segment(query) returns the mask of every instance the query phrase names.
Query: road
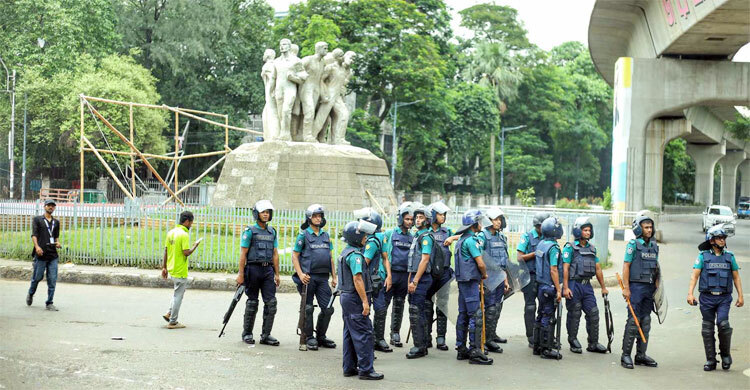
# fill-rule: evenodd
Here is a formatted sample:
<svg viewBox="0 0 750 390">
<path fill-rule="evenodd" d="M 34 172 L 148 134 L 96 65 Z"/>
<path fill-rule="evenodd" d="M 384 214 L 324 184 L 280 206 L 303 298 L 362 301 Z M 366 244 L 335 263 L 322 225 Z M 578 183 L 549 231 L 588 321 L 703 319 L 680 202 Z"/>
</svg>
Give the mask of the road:
<svg viewBox="0 0 750 390">
<path fill-rule="evenodd" d="M 622 330 L 627 311 L 617 289 L 611 289 L 611 301 L 616 330 L 612 355 L 589 354 L 575 355 L 564 349 L 562 361 L 544 361 L 532 355 L 523 335 L 521 298 L 513 296 L 507 303 L 501 319 L 500 334 L 510 339 L 503 354 L 493 354 L 494 366 L 475 366 L 456 361 L 454 351 L 444 352 L 431 349 L 428 357 L 413 361 L 404 359 L 405 347 L 392 354 L 378 353 L 375 368 L 386 375 L 385 381 L 367 383 L 341 376 L 341 349 L 299 352 L 295 333 L 298 299 L 294 294 L 279 294 L 280 310 L 273 333 L 282 343 L 281 347 L 247 346 L 240 341 L 242 305 L 238 309 L 223 338 L 217 339 L 221 319 L 231 298 L 228 292 L 189 290 L 186 294 L 180 318 L 188 327 L 181 330 L 166 330 L 161 316 L 169 305 L 170 291 L 160 289 L 58 284 L 56 302 L 60 312 L 45 312 L 43 308 L 45 286 L 41 285 L 34 306 L 26 307 L 24 300 L 27 283 L 0 279 L 0 388 L 148 388 L 183 389 L 284 387 L 289 388 L 555 388 L 690 388 L 733 389 L 750 387 L 750 310 L 733 308 L 729 317 L 734 328 L 732 371 L 702 372 L 704 356 L 700 334 L 700 313 L 685 303 L 690 267 L 697 253 L 695 247 L 701 238 L 700 217 L 679 217 L 664 224 L 665 243 L 660 252 L 670 306 L 669 315 L 663 326 L 653 321 L 649 354 L 660 363 L 658 368 L 622 369 L 619 364 Z M 743 278 L 749 286 L 750 221 L 739 221 L 737 236 L 728 240 L 739 261 Z M 337 343 L 341 341 L 342 322 L 338 310 L 328 333 Z M 454 342 L 454 328 L 449 324 L 449 342 Z M 586 340 L 583 326 L 578 339 Z M 256 324 L 256 338 L 260 327 L 259 318 Z"/>
</svg>

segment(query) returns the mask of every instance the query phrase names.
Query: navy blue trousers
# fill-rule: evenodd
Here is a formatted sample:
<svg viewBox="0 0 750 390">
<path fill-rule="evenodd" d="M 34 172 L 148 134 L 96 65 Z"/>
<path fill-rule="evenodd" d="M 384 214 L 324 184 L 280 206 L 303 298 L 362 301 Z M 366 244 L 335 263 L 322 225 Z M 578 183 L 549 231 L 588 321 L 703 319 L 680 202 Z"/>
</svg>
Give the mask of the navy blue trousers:
<svg viewBox="0 0 750 390">
<path fill-rule="evenodd" d="M 649 317 L 654 307 L 654 302 L 653 295 L 656 289 L 655 283 L 630 282 L 629 286 L 631 294 L 630 301 L 633 308 L 640 322 L 641 318 Z M 628 320 L 633 316 L 628 308 Z"/>
<path fill-rule="evenodd" d="M 332 293 L 329 283 L 329 274 L 310 274 L 310 280 L 307 287 L 307 297 L 306 304 L 313 305 L 313 296 L 317 301 L 318 307 L 323 308 L 327 307 L 331 297 Z M 292 278 L 296 285 L 299 293 L 302 294 L 304 290 L 304 285 L 295 273 Z"/>
<path fill-rule="evenodd" d="M 537 298 L 539 303 L 536 320 L 536 323 L 544 327 L 551 325 L 552 319 L 555 313 L 556 291 L 554 286 L 538 283 L 538 293 Z"/>
<path fill-rule="evenodd" d="M 275 297 L 276 287 L 274 280 L 274 270 L 272 265 L 265 266 L 250 263 L 246 265 L 244 278 L 245 282 L 245 292 L 249 300 L 257 301 L 260 292 L 264 303 L 267 302 Z"/>
<path fill-rule="evenodd" d="M 475 313 L 480 309 L 481 301 L 479 289 L 480 285 L 479 281 L 462 281 L 458 283 L 459 295 L 458 299 L 459 311 L 457 318 L 456 331 L 456 346 L 459 347 L 465 345 L 466 339 L 466 334 L 468 333 L 469 342 L 472 347 L 479 345 L 475 339 L 475 330 L 477 325 L 481 326 L 481 324 L 477 324 L 475 318 Z"/>
<path fill-rule="evenodd" d="M 730 307 L 732 302 L 732 294 L 728 293 L 720 295 L 713 295 L 710 293 L 701 293 L 699 297 L 700 309 L 702 315 L 703 321 L 714 321 L 717 325 L 723 321 L 728 320 Z"/>
<path fill-rule="evenodd" d="M 357 370 L 360 375 L 367 374 L 374 371 L 373 365 L 374 357 L 374 344 L 373 327 L 370 318 L 362 315 L 362 302 L 358 294 L 354 293 L 341 293 L 340 302 L 342 309 L 342 316 L 344 324 L 343 329 L 343 370 L 345 373 Z"/>
</svg>

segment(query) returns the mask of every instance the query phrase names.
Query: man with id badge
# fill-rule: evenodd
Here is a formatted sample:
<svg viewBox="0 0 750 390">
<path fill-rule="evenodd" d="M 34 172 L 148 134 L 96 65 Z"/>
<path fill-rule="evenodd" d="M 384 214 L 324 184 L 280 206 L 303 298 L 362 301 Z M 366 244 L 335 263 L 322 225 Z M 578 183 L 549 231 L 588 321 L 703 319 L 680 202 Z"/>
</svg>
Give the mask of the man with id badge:
<svg viewBox="0 0 750 390">
<path fill-rule="evenodd" d="M 52 216 L 56 206 L 53 200 L 49 199 L 44 201 L 44 207 L 45 213 L 41 216 L 34 217 L 32 221 L 32 234 L 31 236 L 34 247 L 31 255 L 34 260 L 31 284 L 26 298 L 26 302 L 29 307 L 32 304 L 34 295 L 39 283 L 44 277 L 46 271 L 48 291 L 48 297 L 46 303 L 46 310 L 53 311 L 58 311 L 53 302 L 58 270 L 58 257 L 57 250 L 62 245 L 58 242 L 60 230 L 60 222 Z"/>
</svg>

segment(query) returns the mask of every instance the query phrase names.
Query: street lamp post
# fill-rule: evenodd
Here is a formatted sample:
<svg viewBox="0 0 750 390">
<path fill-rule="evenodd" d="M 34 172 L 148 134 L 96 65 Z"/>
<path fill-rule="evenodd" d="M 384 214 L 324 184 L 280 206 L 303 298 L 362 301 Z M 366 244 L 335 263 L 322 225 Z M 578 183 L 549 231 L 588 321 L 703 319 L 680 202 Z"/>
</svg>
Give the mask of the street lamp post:
<svg viewBox="0 0 750 390">
<path fill-rule="evenodd" d="M 393 120 L 392 137 L 392 150 L 391 183 L 395 191 L 395 173 L 397 162 L 397 136 L 396 132 L 397 126 L 397 118 L 398 108 L 418 103 L 425 99 L 420 99 L 420 100 L 404 103 L 394 102 L 393 108 L 394 110 Z"/>
<path fill-rule="evenodd" d="M 10 198 L 12 199 L 14 195 L 14 167 L 13 148 L 15 120 L 15 86 L 16 74 L 15 70 L 9 71 L 1 57 L 0 62 L 6 72 L 6 84 L 5 91 L 11 94 L 11 129 L 9 135 L 9 158 L 10 162 L 9 177 L 9 182 Z"/>
<path fill-rule="evenodd" d="M 504 128 L 506 127 L 501 128 L 501 138 L 500 136 L 501 144 L 501 161 L 500 194 L 500 203 L 503 204 L 504 190 L 504 149 L 505 131 L 511 131 L 520 129 L 526 127 L 526 125 L 514 126 L 516 127 Z"/>
</svg>

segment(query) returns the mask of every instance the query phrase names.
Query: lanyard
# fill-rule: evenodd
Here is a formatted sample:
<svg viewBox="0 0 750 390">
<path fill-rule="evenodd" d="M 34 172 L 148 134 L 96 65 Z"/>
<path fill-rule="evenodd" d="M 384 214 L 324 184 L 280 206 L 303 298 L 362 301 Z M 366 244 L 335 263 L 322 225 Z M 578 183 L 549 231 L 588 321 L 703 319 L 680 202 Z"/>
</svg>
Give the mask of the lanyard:
<svg viewBox="0 0 750 390">
<path fill-rule="evenodd" d="M 54 231 L 55 224 L 55 220 L 53 219 L 50 227 L 50 224 L 45 217 L 44 221 L 46 225 L 47 230 L 49 234 L 50 243 L 54 244 L 53 229 Z"/>
</svg>

